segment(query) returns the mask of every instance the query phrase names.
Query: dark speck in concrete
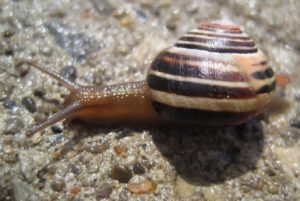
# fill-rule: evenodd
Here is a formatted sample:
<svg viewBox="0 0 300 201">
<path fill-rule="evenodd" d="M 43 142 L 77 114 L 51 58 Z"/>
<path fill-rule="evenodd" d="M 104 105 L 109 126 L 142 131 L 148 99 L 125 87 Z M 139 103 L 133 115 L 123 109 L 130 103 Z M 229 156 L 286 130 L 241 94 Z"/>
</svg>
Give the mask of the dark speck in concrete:
<svg viewBox="0 0 300 201">
<path fill-rule="evenodd" d="M 59 134 L 63 132 L 62 128 L 59 127 L 54 125 L 55 126 L 51 126 L 51 131 L 55 134 Z"/>
<path fill-rule="evenodd" d="M 22 99 L 22 103 L 25 107 L 30 113 L 35 113 L 37 108 L 36 109 L 36 104 L 34 99 L 30 97 L 27 96 Z"/>
<path fill-rule="evenodd" d="M 18 107 L 17 103 L 13 100 L 7 99 L 3 101 L 3 106 L 6 108 L 11 110 L 15 108 L 16 107 Z"/>
<path fill-rule="evenodd" d="M 290 122 L 290 126 L 296 128 L 300 129 L 300 119 L 292 119 Z"/>
<path fill-rule="evenodd" d="M 64 67 L 60 73 L 62 76 L 71 81 L 74 82 L 77 76 L 77 71 L 75 67 L 73 66 L 68 66 Z"/>
<path fill-rule="evenodd" d="M 133 175 L 130 169 L 124 166 L 115 165 L 114 168 L 113 166 L 110 174 L 110 177 L 115 180 L 117 180 L 121 183 L 128 183 L 128 182 L 132 177 Z"/>
</svg>

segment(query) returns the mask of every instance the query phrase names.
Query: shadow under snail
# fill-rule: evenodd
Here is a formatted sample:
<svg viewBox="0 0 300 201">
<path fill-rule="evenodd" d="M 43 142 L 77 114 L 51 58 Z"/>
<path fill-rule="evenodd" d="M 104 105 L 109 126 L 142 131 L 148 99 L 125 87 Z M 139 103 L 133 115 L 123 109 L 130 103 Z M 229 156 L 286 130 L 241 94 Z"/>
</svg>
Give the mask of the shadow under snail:
<svg viewBox="0 0 300 201">
<path fill-rule="evenodd" d="M 124 83 L 108 86 L 81 86 L 66 79 L 55 72 L 47 69 L 33 62 L 26 62 L 54 78 L 66 87 L 70 92 L 64 103 L 66 108 L 26 132 L 28 136 L 64 119 L 69 120 L 76 119 L 99 124 L 103 126 L 128 125 L 152 125 L 164 123 L 187 125 L 222 126 L 237 125 L 245 122 L 258 115 L 271 100 L 275 85 L 275 76 L 268 64 L 266 56 L 257 48 L 254 42 L 247 34 L 243 33 L 239 26 L 228 21 L 221 20 L 200 24 L 198 28 L 190 31 L 178 39 L 175 45 L 162 51 L 153 61 L 148 72 L 146 81 Z"/>
</svg>

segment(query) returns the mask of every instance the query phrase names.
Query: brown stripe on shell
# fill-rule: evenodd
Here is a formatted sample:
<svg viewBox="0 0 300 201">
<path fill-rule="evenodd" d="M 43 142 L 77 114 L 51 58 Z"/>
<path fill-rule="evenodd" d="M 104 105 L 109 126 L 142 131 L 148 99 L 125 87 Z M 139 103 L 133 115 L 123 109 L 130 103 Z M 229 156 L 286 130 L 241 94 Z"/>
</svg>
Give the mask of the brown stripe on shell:
<svg viewBox="0 0 300 201">
<path fill-rule="evenodd" d="M 226 24 L 222 22 L 212 22 L 210 23 L 204 23 L 199 26 L 199 29 L 213 31 L 222 31 L 224 33 L 230 33 L 237 34 L 242 33 L 242 32 L 239 26 L 231 24 Z"/>
<path fill-rule="evenodd" d="M 190 109 L 178 107 L 170 106 L 162 103 L 156 102 L 152 102 L 153 106 L 164 119 L 167 119 L 181 124 L 185 123 L 189 125 L 207 125 L 212 126 L 235 125 L 246 121 L 257 114 L 257 110 L 250 111 L 244 112 L 237 112 L 215 111 L 209 111 L 194 109 Z"/>
<path fill-rule="evenodd" d="M 183 59 L 179 55 L 178 57 L 161 55 L 155 59 L 152 64 L 152 70 L 162 72 L 173 75 L 188 77 L 194 77 L 204 79 L 215 80 L 235 82 L 248 81 L 248 78 L 237 72 L 223 71 L 211 68 L 208 66 L 199 67 L 199 65 L 194 65 L 188 64 L 189 58 L 187 57 Z M 204 64 L 206 60 L 202 61 Z M 200 59 L 199 61 L 200 63 L 201 61 Z"/>
<path fill-rule="evenodd" d="M 257 52 L 257 48 L 241 49 L 226 48 L 210 47 L 205 46 L 198 44 L 184 44 L 176 43 L 175 46 L 178 47 L 189 49 L 194 49 L 207 51 L 211 52 L 224 53 L 253 53 Z"/>
<path fill-rule="evenodd" d="M 183 81 L 172 80 L 164 78 L 151 74 L 147 78 L 149 86 L 153 89 L 170 93 L 182 95 L 194 97 L 198 97 L 221 98 L 227 98 L 242 99 L 249 98 L 255 96 L 255 93 L 249 88 L 241 88 L 235 87 L 235 88 L 219 86 L 189 82 Z"/>
<path fill-rule="evenodd" d="M 179 38 L 179 40 L 186 41 L 196 42 L 205 43 L 211 44 L 215 46 L 227 46 L 250 47 L 254 47 L 255 45 L 256 44 L 252 41 L 243 42 L 233 41 L 228 39 L 224 39 L 212 38 L 210 39 L 198 37 L 186 36 L 182 36 L 184 37 Z"/>
<path fill-rule="evenodd" d="M 239 40 L 252 41 L 252 39 L 251 38 L 247 36 L 235 35 L 226 35 L 219 33 L 209 33 L 201 32 L 191 31 L 186 34 L 191 34 L 205 36 L 213 37 L 217 38 L 230 39 L 235 39 Z"/>
</svg>

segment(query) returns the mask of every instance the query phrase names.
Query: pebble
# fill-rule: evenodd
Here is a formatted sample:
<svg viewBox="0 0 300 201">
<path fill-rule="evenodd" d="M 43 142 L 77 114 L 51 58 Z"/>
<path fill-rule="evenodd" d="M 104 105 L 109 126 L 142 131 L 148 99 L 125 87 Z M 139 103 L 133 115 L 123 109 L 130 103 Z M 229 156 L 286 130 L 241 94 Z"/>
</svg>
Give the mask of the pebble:
<svg viewBox="0 0 300 201">
<path fill-rule="evenodd" d="M 91 0 L 92 3 L 95 9 L 98 13 L 108 15 L 112 13 L 114 9 L 113 5 L 111 4 L 109 0 Z"/>
<path fill-rule="evenodd" d="M 167 29 L 171 31 L 176 31 L 177 27 L 177 22 L 173 20 L 169 20 L 166 25 Z"/>
<path fill-rule="evenodd" d="M 30 113 L 35 113 L 37 109 L 36 106 L 35 100 L 32 98 L 27 96 L 22 99 L 22 103 L 25 107 Z"/>
<path fill-rule="evenodd" d="M 133 182 L 128 184 L 128 188 L 131 193 L 136 194 L 141 194 L 150 193 L 155 191 L 157 186 L 152 180 L 147 179 L 139 182 Z"/>
<path fill-rule="evenodd" d="M 2 34 L 3 38 L 11 38 L 15 33 L 15 31 L 13 30 L 5 30 Z"/>
<path fill-rule="evenodd" d="M 58 168 L 57 165 L 53 164 L 49 165 L 47 168 L 47 172 L 52 175 L 54 175 L 56 172 Z"/>
<path fill-rule="evenodd" d="M 291 120 L 290 121 L 290 126 L 296 128 L 300 129 L 300 120 L 298 119 L 293 119 Z"/>
<path fill-rule="evenodd" d="M 123 17 L 119 20 L 119 21 L 121 25 L 122 26 L 126 28 L 130 27 L 133 23 L 133 21 L 131 17 L 132 16 L 127 15 Z"/>
<path fill-rule="evenodd" d="M 123 189 L 119 194 L 119 201 L 127 201 L 128 199 L 128 190 L 127 189 Z"/>
<path fill-rule="evenodd" d="M 138 9 L 134 9 L 137 19 L 138 18 L 142 21 L 146 21 L 148 17 L 147 17 L 146 13 L 142 10 Z"/>
<path fill-rule="evenodd" d="M 12 146 L 8 145 L 4 147 L 3 150 L 4 151 L 3 158 L 4 161 L 10 163 L 14 163 L 18 161 L 18 153 L 14 150 Z"/>
<path fill-rule="evenodd" d="M 30 138 L 32 146 L 33 145 L 37 145 L 38 144 L 43 140 L 42 135 L 41 133 L 36 133 L 35 135 Z"/>
<path fill-rule="evenodd" d="M 81 171 L 79 167 L 72 163 L 71 164 L 70 162 L 69 167 L 72 173 L 77 174 L 79 174 Z"/>
<path fill-rule="evenodd" d="M 65 179 L 60 178 L 56 178 L 58 177 L 54 178 L 50 185 L 53 190 L 58 192 L 63 190 L 65 188 L 66 184 L 64 180 Z"/>
<path fill-rule="evenodd" d="M 65 138 L 63 137 L 65 137 L 63 133 L 59 133 L 61 134 L 50 135 L 48 138 L 48 142 L 49 142 L 51 146 L 53 146 L 63 143 Z"/>
<path fill-rule="evenodd" d="M 59 134 L 63 132 L 63 131 L 60 127 L 56 126 L 51 126 L 51 131 L 55 134 Z"/>
<path fill-rule="evenodd" d="M 81 190 L 81 189 L 77 187 L 73 187 L 70 191 L 73 195 L 77 195 Z"/>
<path fill-rule="evenodd" d="M 275 185 L 278 184 L 276 182 L 270 185 L 268 185 L 268 192 L 271 194 L 278 194 L 280 190 L 278 186 L 279 185 Z"/>
<path fill-rule="evenodd" d="M 40 50 L 41 53 L 46 56 L 51 56 L 53 52 L 53 49 L 49 48 L 51 47 L 46 46 L 44 48 L 43 46 Z"/>
<path fill-rule="evenodd" d="M 33 92 L 34 96 L 41 98 L 43 98 L 46 92 L 45 90 L 41 89 L 35 89 Z"/>
<path fill-rule="evenodd" d="M 110 143 L 104 143 L 100 144 L 97 142 L 91 142 L 84 145 L 84 150 L 86 150 L 88 152 L 95 154 L 99 154 L 103 152 L 108 149 L 110 145 L 108 144 Z"/>
<path fill-rule="evenodd" d="M 136 162 L 133 166 L 133 173 L 139 175 L 141 175 L 145 173 L 145 169 L 143 165 L 138 162 Z"/>
<path fill-rule="evenodd" d="M 123 147 L 122 147 L 118 145 L 116 145 L 115 147 L 114 145 L 114 150 L 115 152 L 118 156 L 122 154 L 124 151 Z"/>
<path fill-rule="evenodd" d="M 19 106 L 17 104 L 14 100 L 12 100 L 7 99 L 3 101 L 3 105 L 6 109 L 10 109 L 11 110 Z"/>
<path fill-rule="evenodd" d="M 112 185 L 108 183 L 105 183 L 103 184 L 95 190 L 95 194 L 96 200 L 100 200 L 105 198 L 109 198 L 110 194 L 112 193 L 113 189 Z"/>
<path fill-rule="evenodd" d="M 15 64 L 15 68 L 21 77 L 23 77 L 27 74 L 29 70 L 29 66 L 24 62 L 22 61 L 17 62 Z"/>
<path fill-rule="evenodd" d="M 84 164 L 88 164 L 92 159 L 92 155 L 89 153 L 85 153 L 83 154 L 79 157 L 79 161 Z"/>
<path fill-rule="evenodd" d="M 60 75 L 61 75 L 70 81 L 74 82 L 76 80 L 77 76 L 77 71 L 75 67 L 73 66 L 67 66 L 65 67 L 61 70 Z"/>
<path fill-rule="evenodd" d="M 7 98 L 8 94 L 7 92 L 10 90 L 8 89 L 9 87 L 2 82 L 0 82 L 0 100 L 3 100 Z"/>
<path fill-rule="evenodd" d="M 14 56 L 14 49 L 13 48 L 9 46 L 4 52 L 5 55 L 8 56 Z"/>
<path fill-rule="evenodd" d="M 89 175 L 83 174 L 79 174 L 77 178 L 78 178 L 78 180 L 80 183 L 82 187 L 91 187 L 95 185 L 96 181 L 94 178 L 87 176 Z"/>
<path fill-rule="evenodd" d="M 110 175 L 111 178 L 115 180 L 117 180 L 121 183 L 128 183 L 130 179 L 131 179 L 133 175 L 129 168 L 128 168 L 124 166 L 115 165 L 112 169 Z"/>
<path fill-rule="evenodd" d="M 91 78 L 92 76 L 92 81 L 93 85 L 102 85 L 104 81 L 103 74 L 104 76 L 104 72 L 100 69 L 92 73 Z"/>
<path fill-rule="evenodd" d="M 5 124 L 6 126 L 4 132 L 6 134 L 15 134 L 19 132 L 24 128 L 24 124 L 18 117 L 14 116 L 13 116 L 11 117 L 10 117 L 5 120 Z"/>
</svg>

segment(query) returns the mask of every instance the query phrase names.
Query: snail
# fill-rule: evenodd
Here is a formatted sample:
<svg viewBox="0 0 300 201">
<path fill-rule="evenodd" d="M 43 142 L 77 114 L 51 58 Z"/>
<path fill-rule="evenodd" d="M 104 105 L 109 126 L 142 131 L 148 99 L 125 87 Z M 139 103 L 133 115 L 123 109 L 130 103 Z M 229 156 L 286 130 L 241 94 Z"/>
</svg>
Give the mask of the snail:
<svg viewBox="0 0 300 201">
<path fill-rule="evenodd" d="M 185 34 L 172 46 L 159 53 L 152 63 L 145 81 L 130 82 L 107 86 L 82 86 L 69 81 L 55 72 L 28 60 L 28 64 L 53 77 L 71 92 L 64 101 L 65 108 L 29 130 L 26 135 L 30 136 L 49 126 L 62 120 L 69 120 L 78 119 L 88 122 L 97 123 L 103 126 L 122 125 L 138 125 L 173 124 L 209 126 L 228 126 L 242 124 L 258 115 L 271 100 L 276 85 L 274 72 L 268 65 L 267 58 L 256 46 L 253 40 L 241 30 L 240 26 L 228 21 L 221 20 L 200 24 L 198 28 Z"/>
</svg>

